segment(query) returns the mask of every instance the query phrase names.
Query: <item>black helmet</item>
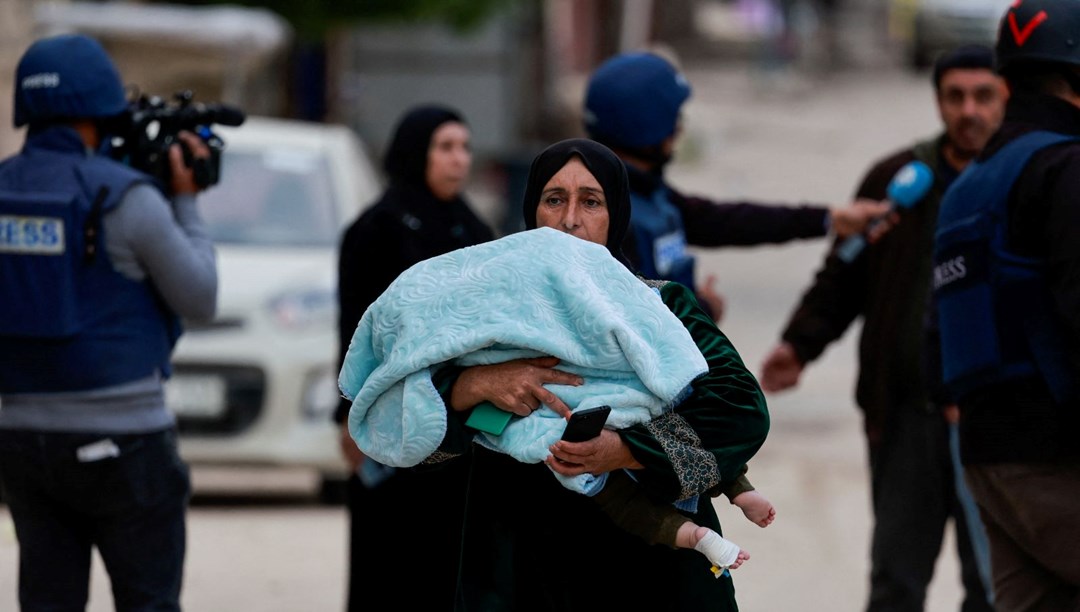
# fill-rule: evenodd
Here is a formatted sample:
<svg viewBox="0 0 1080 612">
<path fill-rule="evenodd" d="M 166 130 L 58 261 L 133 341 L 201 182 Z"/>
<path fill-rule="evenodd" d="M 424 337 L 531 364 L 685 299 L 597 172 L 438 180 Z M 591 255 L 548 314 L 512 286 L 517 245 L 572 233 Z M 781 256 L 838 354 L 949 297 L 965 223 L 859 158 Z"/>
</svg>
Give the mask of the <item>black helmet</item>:
<svg viewBox="0 0 1080 612">
<path fill-rule="evenodd" d="M 1038 62 L 1080 65 L 1080 0 L 1018 0 L 1010 6 L 1000 22 L 996 48 L 997 71 L 1002 72 L 1020 64 Z"/>
</svg>

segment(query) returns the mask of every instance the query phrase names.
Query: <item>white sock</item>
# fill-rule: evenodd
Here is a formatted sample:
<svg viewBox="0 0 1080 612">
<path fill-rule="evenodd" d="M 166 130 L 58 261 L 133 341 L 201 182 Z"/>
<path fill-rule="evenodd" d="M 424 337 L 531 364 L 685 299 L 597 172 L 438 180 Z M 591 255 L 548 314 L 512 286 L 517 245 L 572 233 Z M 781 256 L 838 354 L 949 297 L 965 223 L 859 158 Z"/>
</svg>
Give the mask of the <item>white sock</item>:
<svg viewBox="0 0 1080 612">
<path fill-rule="evenodd" d="M 740 549 L 738 545 L 724 538 L 714 531 L 711 530 L 695 544 L 694 548 L 705 555 L 715 566 L 722 568 L 726 568 L 736 561 Z"/>
</svg>

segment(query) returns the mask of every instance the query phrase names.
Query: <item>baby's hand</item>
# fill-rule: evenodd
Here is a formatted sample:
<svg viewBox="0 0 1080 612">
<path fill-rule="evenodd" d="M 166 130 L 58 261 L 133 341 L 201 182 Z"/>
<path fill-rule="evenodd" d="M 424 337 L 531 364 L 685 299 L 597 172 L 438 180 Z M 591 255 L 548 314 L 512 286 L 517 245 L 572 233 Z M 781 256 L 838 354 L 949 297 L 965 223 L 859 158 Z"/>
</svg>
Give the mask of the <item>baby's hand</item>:
<svg viewBox="0 0 1080 612">
<path fill-rule="evenodd" d="M 763 528 L 771 524 L 775 518 L 775 509 L 772 503 L 756 490 L 741 493 L 732 499 L 732 503 L 741 509 L 748 520 Z"/>
</svg>

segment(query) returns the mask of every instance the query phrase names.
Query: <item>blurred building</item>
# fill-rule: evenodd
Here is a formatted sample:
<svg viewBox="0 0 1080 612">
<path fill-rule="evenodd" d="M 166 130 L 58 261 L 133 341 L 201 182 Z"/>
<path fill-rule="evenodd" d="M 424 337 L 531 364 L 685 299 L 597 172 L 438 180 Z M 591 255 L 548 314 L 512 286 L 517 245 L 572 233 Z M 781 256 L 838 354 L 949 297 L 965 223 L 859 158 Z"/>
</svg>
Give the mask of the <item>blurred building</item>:
<svg viewBox="0 0 1080 612">
<path fill-rule="evenodd" d="M 17 151 L 21 145 L 23 139 L 21 131 L 16 131 L 12 125 L 13 77 L 19 57 L 33 39 L 32 30 L 32 0 L 0 0 L 0 157 L 5 157 Z"/>
<path fill-rule="evenodd" d="M 435 101 L 459 108 L 471 124 L 478 171 L 502 185 L 507 201 L 515 201 L 533 154 L 552 141 L 581 134 L 580 108 L 585 78 L 594 67 L 616 51 L 643 48 L 659 40 L 681 51 L 698 40 L 698 7 L 718 0 L 555 0 L 510 2 L 475 28 L 461 31 L 440 23 L 354 23 L 332 29 L 325 40 L 325 58 L 312 51 L 310 40 L 298 45 L 294 30 L 281 16 L 268 10 L 228 4 L 193 6 L 152 2 L 64 0 L 0 0 L 3 34 L 0 56 L 5 75 L 11 75 L 18 57 L 32 38 L 64 32 L 82 32 L 98 38 L 114 58 L 126 82 L 145 93 L 167 98 L 181 90 L 192 90 L 196 101 L 230 103 L 251 115 L 290 116 L 342 123 L 354 128 L 373 152 L 381 152 L 401 111 L 415 104 Z M 22 140 L 11 129 L 0 129 L 0 146 L 10 153 Z M 4 78 L 0 107 L 10 117 L 10 78 Z"/>
<path fill-rule="evenodd" d="M 688 27 L 693 0 L 658 2 L 651 0 L 551 0 L 513 3 L 474 29 L 460 31 L 439 23 L 356 24 L 337 32 L 329 42 L 327 118 L 354 126 L 375 152 L 383 151 L 400 114 L 414 104 L 440 102 L 460 109 L 470 124 L 479 168 L 492 170 L 503 183 L 506 202 L 518 203 L 530 160 L 541 149 L 555 140 L 581 135 L 580 109 L 585 79 L 595 66 L 618 50 L 643 48 L 659 37 L 658 29 Z M 515 204 L 502 229 L 509 232 L 519 220 Z"/>
<path fill-rule="evenodd" d="M 222 102 L 241 107 L 250 114 L 281 115 L 285 108 L 285 63 L 292 40 L 292 28 L 284 19 L 269 10 L 226 5 L 196 7 L 166 4 L 50 0 L 33 4 L 33 31 L 35 37 L 71 32 L 80 32 L 97 38 L 114 59 L 126 83 L 145 93 L 167 97 L 185 88 L 194 92 L 196 100 Z"/>
<path fill-rule="evenodd" d="M 0 101 L 0 113 L 5 118 L 0 126 L 0 148 L 5 156 L 20 147 L 23 136 L 11 127 L 12 77 L 19 57 L 34 38 L 77 31 L 97 38 L 113 57 L 126 83 L 138 91 L 168 99 L 181 90 L 192 90 L 197 101 L 228 103 L 244 109 L 248 114 L 280 115 L 284 112 L 286 84 L 284 66 L 292 39 L 292 28 L 279 16 L 267 10 L 229 6 L 194 7 L 110 2 L 0 0 Z"/>
</svg>

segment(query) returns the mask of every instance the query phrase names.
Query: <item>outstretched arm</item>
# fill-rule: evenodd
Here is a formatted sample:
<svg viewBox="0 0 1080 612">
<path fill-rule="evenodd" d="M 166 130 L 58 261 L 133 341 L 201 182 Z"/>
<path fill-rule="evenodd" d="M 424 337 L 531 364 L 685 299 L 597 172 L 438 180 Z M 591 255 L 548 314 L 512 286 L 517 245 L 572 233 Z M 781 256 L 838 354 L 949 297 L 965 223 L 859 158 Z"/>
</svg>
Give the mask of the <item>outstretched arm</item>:
<svg viewBox="0 0 1080 612">
<path fill-rule="evenodd" d="M 867 255 L 863 256 L 848 264 L 832 253 L 829 253 L 816 274 L 814 281 L 801 297 L 781 335 L 781 341 L 769 354 L 763 363 L 760 378 L 764 389 L 769 392 L 782 391 L 796 386 L 807 363 L 817 358 L 829 344 L 840 338 L 853 321 L 861 314 L 866 302 L 869 270 Z M 874 205 L 881 209 L 886 186 L 896 168 L 910 160 L 908 156 L 888 160 L 875 165 L 864 178 L 856 193 L 856 207 L 875 212 Z M 869 241 L 874 242 L 882 236 L 871 229 Z M 884 226 L 889 227 L 894 219 Z"/>
</svg>

